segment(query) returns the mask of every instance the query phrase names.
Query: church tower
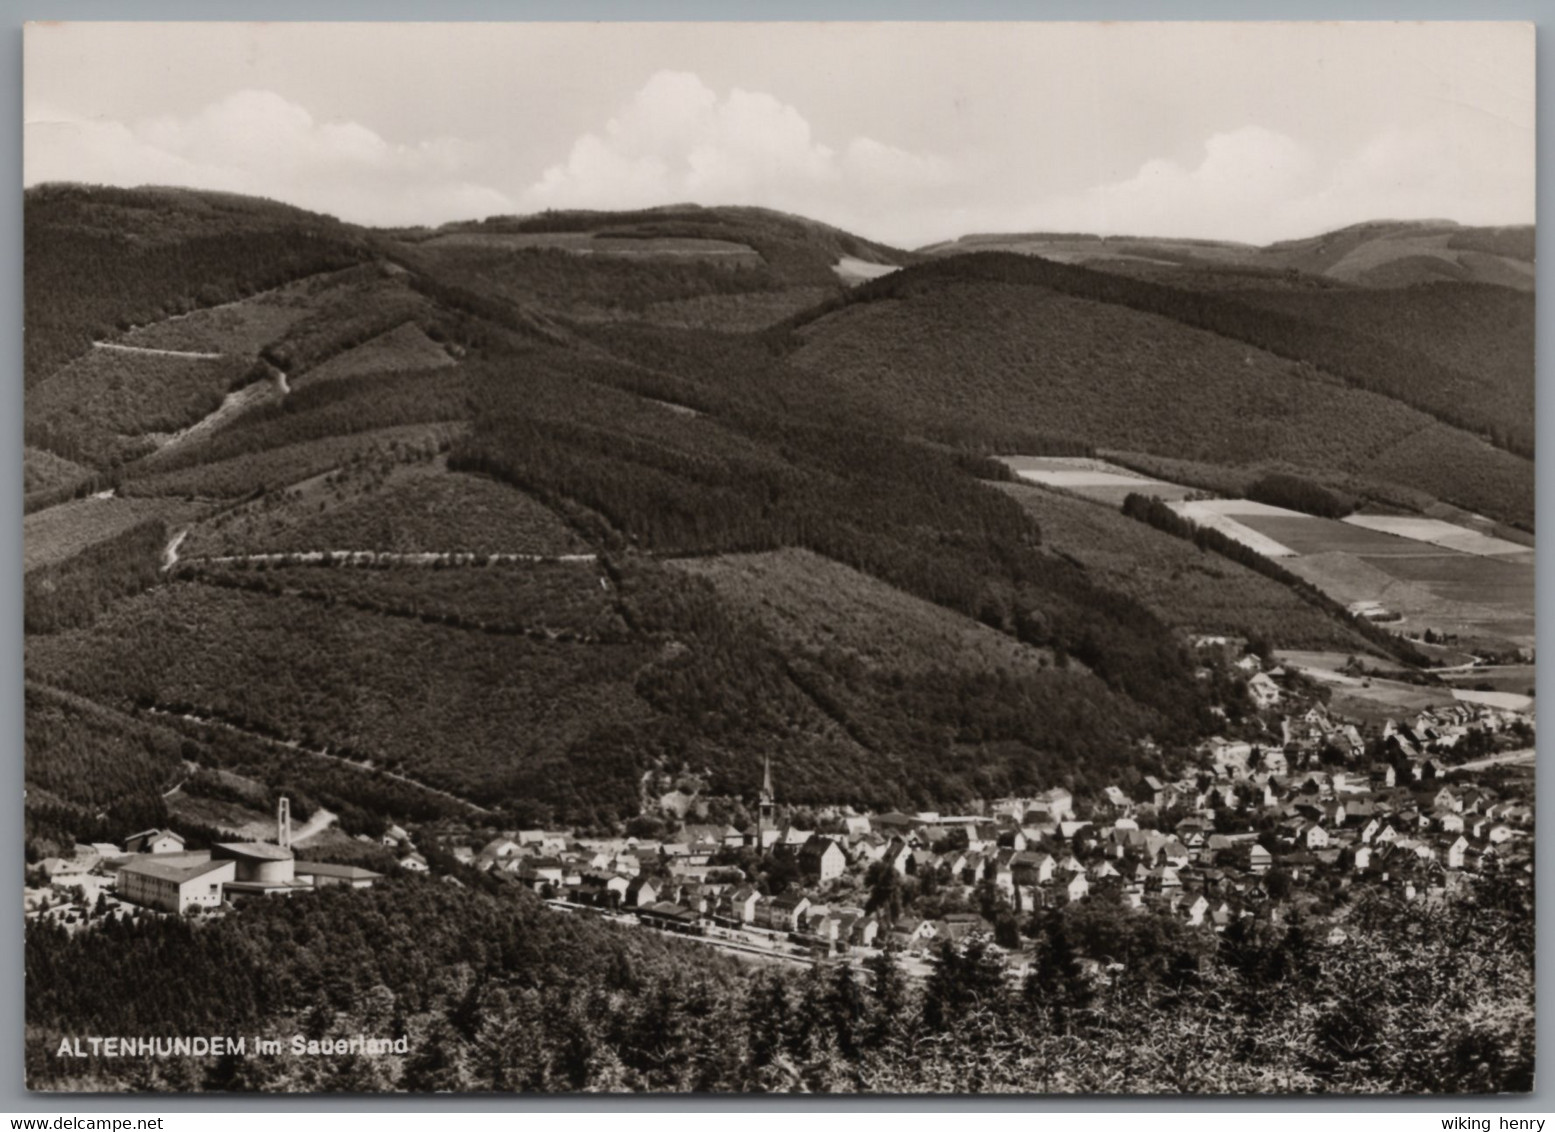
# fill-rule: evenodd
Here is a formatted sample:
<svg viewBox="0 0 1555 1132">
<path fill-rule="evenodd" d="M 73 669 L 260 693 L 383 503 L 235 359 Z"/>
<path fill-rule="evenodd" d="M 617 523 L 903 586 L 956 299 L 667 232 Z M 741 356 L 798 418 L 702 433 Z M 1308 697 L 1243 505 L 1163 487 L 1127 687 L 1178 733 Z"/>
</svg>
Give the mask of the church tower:
<svg viewBox="0 0 1555 1132">
<path fill-rule="evenodd" d="M 764 830 L 769 827 L 774 827 L 774 812 L 775 808 L 770 761 L 770 756 L 765 756 L 764 761 L 764 773 L 758 808 L 758 832 L 757 847 L 758 853 L 764 851 Z"/>
</svg>

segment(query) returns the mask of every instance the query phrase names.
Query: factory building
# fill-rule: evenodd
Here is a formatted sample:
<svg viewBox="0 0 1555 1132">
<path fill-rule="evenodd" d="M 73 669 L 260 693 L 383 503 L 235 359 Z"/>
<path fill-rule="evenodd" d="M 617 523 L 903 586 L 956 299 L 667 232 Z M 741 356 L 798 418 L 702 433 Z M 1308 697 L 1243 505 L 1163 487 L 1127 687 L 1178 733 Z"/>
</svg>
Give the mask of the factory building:
<svg viewBox="0 0 1555 1132">
<path fill-rule="evenodd" d="M 150 830 L 131 839 L 131 855 L 118 865 L 115 893 L 126 902 L 173 913 L 182 913 L 193 907 L 214 908 L 229 900 L 253 896 L 284 895 L 300 890 L 333 885 L 368 887 L 382 875 L 352 866 L 296 861 L 291 846 L 291 825 L 288 799 L 282 798 L 278 807 L 277 842 L 220 842 L 207 851 L 182 851 L 183 839 L 168 831 Z"/>
<path fill-rule="evenodd" d="M 234 879 L 236 864 L 233 860 L 213 860 L 207 853 L 187 853 L 148 853 L 126 863 L 118 871 L 115 883 L 116 894 L 121 900 L 166 912 L 181 914 L 192 907 L 217 908 L 224 900 L 224 887 Z"/>
</svg>

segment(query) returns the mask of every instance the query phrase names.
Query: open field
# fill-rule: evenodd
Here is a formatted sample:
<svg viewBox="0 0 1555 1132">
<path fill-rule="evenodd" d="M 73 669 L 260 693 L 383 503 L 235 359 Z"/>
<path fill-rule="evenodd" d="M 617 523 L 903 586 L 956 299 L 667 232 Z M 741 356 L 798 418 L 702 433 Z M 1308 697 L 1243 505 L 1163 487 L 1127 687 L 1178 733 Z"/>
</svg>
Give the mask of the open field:
<svg viewBox="0 0 1555 1132">
<path fill-rule="evenodd" d="M 61 504 L 32 513 L 24 518 L 24 567 L 26 571 L 63 562 L 93 545 L 119 534 L 148 519 L 162 518 L 172 526 L 187 521 L 203 511 L 203 506 L 177 501 L 154 499 L 98 498 L 92 497 Z"/>
<path fill-rule="evenodd" d="M 1326 666 L 1330 661 L 1319 653 L 1316 657 L 1282 653 L 1284 663 L 1332 689 L 1330 708 L 1339 714 L 1371 723 L 1426 709 L 1452 703 L 1456 698 L 1452 689 L 1420 686 L 1374 676 L 1354 676 Z M 1302 663 L 1309 659 L 1317 659 L 1320 663 Z"/>
<path fill-rule="evenodd" d="M 1406 515 L 1370 525 L 1327 519 L 1246 499 L 1184 499 L 1188 489 L 1127 471 L 1100 459 L 1051 457 L 1001 457 L 1023 479 L 1104 503 L 1134 491 L 1160 495 L 1157 485 L 1180 492 L 1171 509 L 1196 523 L 1216 529 L 1282 565 L 1351 609 L 1399 615 L 1389 628 L 1419 636 L 1427 629 L 1465 638 L 1459 648 L 1533 644 L 1533 554 L 1529 549 L 1461 527 Z M 1493 545 L 1502 552 L 1494 555 L 1470 554 L 1406 536 L 1403 532 L 1446 537 L 1462 545 Z M 1037 512 L 1051 545 L 1085 560 L 1085 549 L 1071 550 L 1063 545 L 1062 515 L 1045 515 Z M 1113 584 L 1130 589 L 1129 564 L 1125 562 Z M 1184 626 L 1208 632 L 1217 624 L 1213 618 Z M 1178 573 L 1170 586 L 1180 590 Z M 1149 602 L 1148 592 L 1137 595 Z"/>
<path fill-rule="evenodd" d="M 1535 570 L 1532 561 L 1515 561 L 1460 554 L 1444 553 L 1436 555 L 1374 557 L 1361 555 L 1367 562 L 1402 580 L 1418 583 L 1446 600 L 1467 603 L 1507 607 L 1532 614 L 1535 600 Z"/>
<path fill-rule="evenodd" d="M 1462 553 L 1487 556 L 1528 553 L 1529 547 L 1494 537 L 1437 519 L 1403 516 L 1358 515 L 1347 516 L 1344 522 L 1357 526 L 1431 544 Z"/>
<path fill-rule="evenodd" d="M 1213 500 L 1175 504 L 1174 510 L 1219 529 L 1259 551 L 1280 558 L 1281 564 L 1351 608 L 1377 608 L 1403 617 L 1389 627 L 1421 635 L 1427 629 L 1489 643 L 1533 644 L 1534 576 L 1533 553 L 1513 543 L 1494 540 L 1460 527 L 1443 536 L 1463 545 L 1493 544 L 1504 549 L 1498 554 L 1470 553 L 1422 541 L 1393 531 L 1440 535 L 1445 524 L 1409 517 L 1388 521 L 1391 531 L 1347 521 L 1325 519 L 1240 500 Z M 1279 547 L 1284 553 L 1272 555 L 1268 546 Z"/>
<path fill-rule="evenodd" d="M 1282 649 L 1275 650 L 1274 659 L 1279 664 L 1298 669 L 1316 669 L 1338 672 L 1342 671 L 1353 658 L 1365 671 L 1372 672 L 1396 669 L 1398 662 L 1355 653 L 1346 653 L 1329 650 L 1301 649 Z"/>
<path fill-rule="evenodd" d="M 1423 586 L 1413 585 L 1362 558 L 1340 550 L 1329 550 L 1320 554 L 1304 554 L 1280 563 L 1289 571 L 1307 580 L 1337 601 L 1350 605 L 1363 602 L 1377 602 L 1407 617 L 1443 606 L 1443 600 Z"/>
<path fill-rule="evenodd" d="M 1017 501 L 1039 523 L 1045 548 L 1081 565 L 1100 585 L 1123 592 L 1143 603 L 1167 624 L 1184 631 L 1263 637 L 1282 645 L 1329 646 L 1362 654 L 1370 646 L 1354 632 L 1283 585 L 1244 566 L 1085 499 L 1026 484 L 1000 484 L 997 488 Z"/>
<path fill-rule="evenodd" d="M 1528 603 L 1521 607 L 1496 603 L 1494 594 L 1483 589 L 1484 565 L 1499 565 L 1493 560 L 1464 556 L 1448 556 L 1444 564 L 1436 559 L 1401 556 L 1359 557 L 1340 551 L 1283 559 L 1282 565 L 1346 605 L 1373 601 L 1403 618 L 1393 629 L 1420 634 L 1427 629 L 1468 638 L 1454 647 L 1471 650 L 1477 641 L 1492 648 L 1498 643 L 1533 645 L 1533 612 L 1531 584 L 1521 590 Z M 1439 586 L 1399 576 L 1406 568 L 1418 573 L 1426 563 L 1435 563 L 1437 571 L 1469 571 L 1454 592 L 1444 592 Z"/>
<path fill-rule="evenodd" d="M 1174 502 L 1171 509 L 1197 523 L 1214 528 L 1284 566 L 1352 610 L 1399 615 L 1389 628 L 1418 636 L 1428 629 L 1464 638 L 1453 647 L 1465 649 L 1533 645 L 1534 628 L 1534 555 L 1531 549 L 1454 524 L 1412 516 L 1370 517 L 1363 523 L 1322 518 L 1242 499 L 1214 499 Z M 1464 549 L 1455 549 L 1436 541 L 1420 541 L 1426 535 Z"/>
<path fill-rule="evenodd" d="M 1428 517 L 1440 519 L 1498 539 L 1516 543 L 1529 550 L 1534 549 L 1537 540 L 1532 532 L 1498 522 L 1475 512 L 1437 501 L 1433 501 L 1422 508 L 1422 513 Z"/>
<path fill-rule="evenodd" d="M 1389 719 L 1393 719 L 1450 703 L 1453 698 L 1407 684 L 1384 683 L 1374 680 L 1367 686 L 1342 686 L 1334 688 L 1329 704 L 1331 710 L 1344 717 L 1357 720 L 1364 724 L 1378 725 Z"/>
<path fill-rule="evenodd" d="M 1104 460 L 1082 457 L 1046 457 L 1009 456 L 998 458 L 1023 479 L 1043 486 L 1063 489 L 1097 502 L 1118 506 L 1129 493 L 1138 493 L 1168 500 L 1181 500 L 1194 493 L 1194 489 L 1145 476 Z"/>
<path fill-rule="evenodd" d="M 830 559 L 798 548 L 771 552 L 673 560 L 672 566 L 710 581 L 721 597 L 755 618 L 781 640 L 810 651 L 839 650 L 868 664 L 909 671 L 955 668 L 976 670 L 1034 668 L 1050 665 L 1050 652 L 1032 648 L 965 616 L 921 600 Z"/>
<path fill-rule="evenodd" d="M 1426 549 L 1421 544 L 1397 535 L 1353 525 L 1346 522 L 1289 512 L 1278 514 L 1236 511 L 1236 517 L 1239 522 L 1287 547 L 1295 554 L 1317 554 L 1337 551 L 1362 555 L 1407 555 L 1423 553 Z"/>
<path fill-rule="evenodd" d="M 1484 691 L 1452 686 L 1421 686 L 1371 675 L 1361 676 L 1342 671 L 1348 660 L 1347 656 L 1332 652 L 1281 650 L 1276 657 L 1282 663 L 1332 688 L 1331 707 L 1339 713 L 1375 722 L 1409 712 L 1460 702 L 1518 711 L 1531 711 L 1535 704 L 1534 698 L 1524 693 L 1507 691 Z M 1530 665 L 1528 683 L 1533 683 Z"/>
<path fill-rule="evenodd" d="M 1518 665 L 1487 666 L 1442 674 L 1441 678 L 1457 686 L 1474 689 L 1515 692 L 1526 695 L 1536 684 L 1536 666 L 1531 665 Z"/>
<path fill-rule="evenodd" d="M 1296 551 L 1272 537 L 1253 528 L 1247 520 L 1267 518 L 1269 514 L 1307 518 L 1296 513 L 1244 500 L 1200 500 L 1178 502 L 1171 505 L 1172 510 L 1181 516 L 1201 526 L 1213 529 L 1269 558 L 1285 558 L 1295 555 Z"/>
<path fill-rule="evenodd" d="M 1527 712 L 1532 711 L 1535 704 L 1535 698 L 1523 693 L 1504 691 L 1487 691 L 1470 688 L 1455 688 L 1452 693 L 1458 701 L 1488 706 L 1504 710 Z"/>
<path fill-rule="evenodd" d="M 850 256 L 843 256 L 833 267 L 834 272 L 846 284 L 853 285 L 884 276 L 900 269 L 898 265 L 873 263 Z"/>
</svg>

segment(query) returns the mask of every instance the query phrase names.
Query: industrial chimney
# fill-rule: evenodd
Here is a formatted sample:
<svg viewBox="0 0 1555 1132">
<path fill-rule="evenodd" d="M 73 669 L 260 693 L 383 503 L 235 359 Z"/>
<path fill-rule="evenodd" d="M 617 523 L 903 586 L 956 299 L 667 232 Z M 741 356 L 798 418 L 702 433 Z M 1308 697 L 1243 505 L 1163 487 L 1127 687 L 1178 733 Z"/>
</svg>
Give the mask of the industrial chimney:
<svg viewBox="0 0 1555 1132">
<path fill-rule="evenodd" d="M 292 835 L 289 797 L 283 796 L 278 800 L 277 823 L 277 845 L 284 849 L 290 848 Z"/>
</svg>

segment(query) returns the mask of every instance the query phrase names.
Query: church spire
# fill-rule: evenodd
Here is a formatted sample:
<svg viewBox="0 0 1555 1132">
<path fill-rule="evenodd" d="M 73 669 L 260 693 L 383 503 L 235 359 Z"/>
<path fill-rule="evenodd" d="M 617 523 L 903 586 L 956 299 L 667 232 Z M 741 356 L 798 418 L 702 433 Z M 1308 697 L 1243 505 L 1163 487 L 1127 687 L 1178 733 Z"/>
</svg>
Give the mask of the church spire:
<svg viewBox="0 0 1555 1132">
<path fill-rule="evenodd" d="M 757 842 L 756 846 L 758 853 L 765 852 L 765 830 L 773 825 L 775 805 L 771 771 L 770 756 L 764 756 L 763 780 L 758 805 Z"/>
</svg>

